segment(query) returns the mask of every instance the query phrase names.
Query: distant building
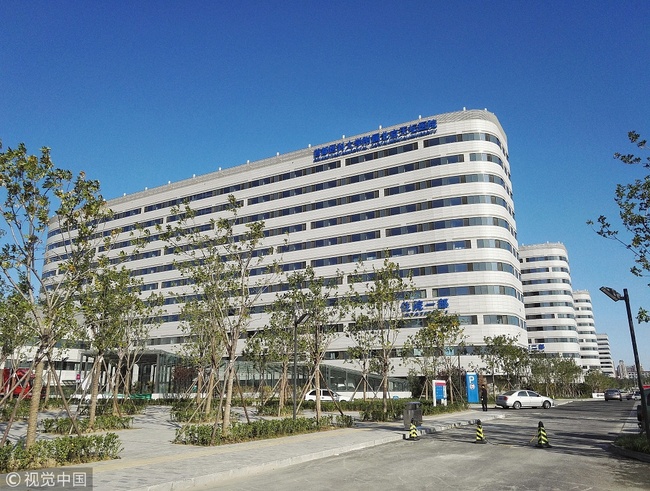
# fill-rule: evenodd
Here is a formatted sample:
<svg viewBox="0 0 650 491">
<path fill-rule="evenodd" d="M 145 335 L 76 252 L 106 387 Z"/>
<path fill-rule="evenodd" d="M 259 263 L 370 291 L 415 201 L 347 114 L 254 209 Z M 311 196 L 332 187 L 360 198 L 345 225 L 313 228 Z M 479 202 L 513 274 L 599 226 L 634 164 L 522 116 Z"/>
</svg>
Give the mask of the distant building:
<svg viewBox="0 0 650 491">
<path fill-rule="evenodd" d="M 575 314 L 579 340 L 580 350 L 580 361 L 583 371 L 596 370 L 602 370 L 599 352 L 599 348 L 594 319 L 591 298 L 589 292 L 585 290 L 573 291 Z"/>
<path fill-rule="evenodd" d="M 613 377 L 616 375 L 612 357 L 611 353 L 611 349 L 609 341 L 608 335 L 604 333 L 598 333 L 597 335 L 598 350 L 600 361 L 601 370 L 603 374 Z"/>
<path fill-rule="evenodd" d="M 616 378 L 622 379 L 626 379 L 630 378 L 629 375 L 627 368 L 623 360 L 619 360 L 618 364 L 616 368 Z"/>
<path fill-rule="evenodd" d="M 535 245 L 520 245 L 521 271 L 529 346 L 531 351 L 541 351 L 566 358 L 574 359 L 577 364 L 581 365 L 581 352 L 576 317 L 567 250 L 562 243 L 547 243 Z"/>
<path fill-rule="evenodd" d="M 634 364 L 626 366 L 627 378 L 637 380 L 637 373 L 636 366 Z M 643 366 L 641 365 L 640 364 L 641 376 L 643 377 L 647 376 L 648 372 L 644 370 Z"/>
</svg>

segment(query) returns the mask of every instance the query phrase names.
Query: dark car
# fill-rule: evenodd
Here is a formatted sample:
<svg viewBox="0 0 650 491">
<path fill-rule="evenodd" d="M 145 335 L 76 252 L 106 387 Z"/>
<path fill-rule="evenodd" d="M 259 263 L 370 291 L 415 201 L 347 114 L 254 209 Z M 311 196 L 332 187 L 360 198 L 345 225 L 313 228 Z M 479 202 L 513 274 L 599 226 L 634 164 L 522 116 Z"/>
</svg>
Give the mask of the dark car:
<svg viewBox="0 0 650 491">
<path fill-rule="evenodd" d="M 639 427 L 642 431 L 644 426 L 643 419 L 644 419 L 642 402 L 636 406 L 637 419 L 639 424 Z M 643 395 L 646 399 L 646 407 L 649 413 L 650 411 L 650 389 L 645 389 L 644 387 Z"/>
<path fill-rule="evenodd" d="M 604 397 L 605 401 L 613 400 L 617 400 L 622 401 L 622 395 L 619 389 L 607 389 L 604 394 Z"/>
</svg>

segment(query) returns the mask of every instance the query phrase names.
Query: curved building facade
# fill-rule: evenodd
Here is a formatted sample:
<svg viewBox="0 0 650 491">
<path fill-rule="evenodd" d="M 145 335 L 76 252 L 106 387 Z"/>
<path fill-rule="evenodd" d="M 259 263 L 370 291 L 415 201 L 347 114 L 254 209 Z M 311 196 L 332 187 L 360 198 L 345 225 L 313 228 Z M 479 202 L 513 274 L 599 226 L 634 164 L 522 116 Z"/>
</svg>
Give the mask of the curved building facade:
<svg viewBox="0 0 650 491">
<path fill-rule="evenodd" d="M 580 361 L 583 371 L 594 370 L 601 370 L 598 340 L 597 337 L 591 299 L 589 292 L 585 290 L 579 290 L 573 292 L 576 315 L 577 330 L 579 338 L 580 348 Z"/>
<path fill-rule="evenodd" d="M 532 351 L 542 351 L 573 359 L 580 364 L 580 349 L 567 250 L 562 243 L 546 243 L 535 245 L 521 245 L 520 250 L 521 268 L 529 346 Z"/>
<path fill-rule="evenodd" d="M 381 267 L 386 254 L 413 278 L 421 299 L 403 304 L 411 322 L 399 334 L 398 347 L 417 329 L 428 310 L 442 307 L 461 316 L 469 348 L 459 353 L 461 364 L 478 363 L 471 347 L 483 344 L 484 337 L 504 334 L 516 337 L 522 347 L 527 345 L 524 306 L 508 150 L 507 137 L 496 116 L 485 110 L 466 110 L 419 119 L 219 171 L 111 200 L 107 204 L 116 214 L 106 226 L 124 236 L 123 248 L 115 253 L 132 251 L 126 230 L 131 230 L 136 224 L 152 232 L 145 253 L 132 258 L 126 265 L 144 281 L 145 289 L 169 296 L 183 292 L 178 271 L 173 267 L 174 255 L 169 254 L 155 227 L 174 223 L 172 208 L 187 202 L 204 224 L 225 215 L 223 209 L 229 194 L 244 204 L 238 213 L 245 221 L 264 221 L 267 235 L 263 245 L 278 248 L 285 272 L 313 266 L 317 275 L 328 278 L 338 271 L 349 274 L 361 258 L 369 268 Z M 164 321 L 147 342 L 157 349 L 176 351 L 184 340 L 178 321 L 181 304 L 169 303 Z M 566 332 L 541 332 L 554 338 L 571 338 L 566 341 L 550 341 L 572 355 L 578 353 L 575 320 L 562 319 Z M 250 329 L 263 329 L 268 319 L 266 308 L 274 301 L 276 293 L 262 293 Z M 343 365 L 349 341 L 343 333 L 328 348 L 327 363 Z M 64 252 L 64 242 L 53 223 L 47 246 L 51 259 Z M 45 273 L 56 275 L 56 261 L 48 262 Z M 406 376 L 406 368 L 399 368 L 396 352 L 395 376 Z M 570 291 L 570 284 L 556 286 Z"/>
</svg>

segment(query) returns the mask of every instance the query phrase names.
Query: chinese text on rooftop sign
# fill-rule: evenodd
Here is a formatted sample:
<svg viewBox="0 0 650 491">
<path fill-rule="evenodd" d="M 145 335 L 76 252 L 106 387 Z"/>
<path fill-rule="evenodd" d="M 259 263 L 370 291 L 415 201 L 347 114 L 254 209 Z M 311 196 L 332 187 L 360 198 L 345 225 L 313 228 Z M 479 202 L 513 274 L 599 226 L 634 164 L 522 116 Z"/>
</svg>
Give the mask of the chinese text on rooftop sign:
<svg viewBox="0 0 650 491">
<path fill-rule="evenodd" d="M 350 140 L 321 147 L 314 150 L 313 155 L 313 160 L 316 161 L 337 157 L 402 141 L 407 140 L 428 134 L 435 133 L 437 126 L 437 120 L 431 119 L 385 131 L 381 131 L 370 135 L 363 136 Z"/>
</svg>

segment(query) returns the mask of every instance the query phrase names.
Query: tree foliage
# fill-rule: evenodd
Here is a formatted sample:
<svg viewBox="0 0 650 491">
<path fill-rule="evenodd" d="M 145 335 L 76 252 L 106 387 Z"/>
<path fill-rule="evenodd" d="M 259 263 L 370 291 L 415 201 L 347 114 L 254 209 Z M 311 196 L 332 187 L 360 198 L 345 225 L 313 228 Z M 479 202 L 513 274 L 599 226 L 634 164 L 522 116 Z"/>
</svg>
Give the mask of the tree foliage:
<svg viewBox="0 0 650 491">
<path fill-rule="evenodd" d="M 223 354 L 226 360 L 224 387 L 219 414 L 223 414 L 222 430 L 226 435 L 230 430 L 230 412 L 236 372 L 236 362 L 239 356 L 238 343 L 246 334 L 251 321 L 251 313 L 260 296 L 271 282 L 277 266 L 272 258 L 273 248 L 263 247 L 264 223 L 257 221 L 244 224 L 239 218 L 238 211 L 242 205 L 230 194 L 225 207 L 230 214 L 218 219 L 202 223 L 189 206 L 173 212 L 178 219 L 176 227 L 168 226 L 165 236 L 172 246 L 179 259 L 175 263 L 188 284 L 190 292 L 183 300 L 190 300 L 187 308 L 198 309 L 210 317 L 206 319 L 184 310 L 189 332 L 198 334 L 202 343 L 209 343 L 204 348 L 212 351 L 211 372 L 216 374 L 221 357 L 216 354 Z M 217 422 L 215 423 L 213 436 L 216 436 Z M 199 303 L 191 303 L 194 298 Z"/>
<path fill-rule="evenodd" d="M 516 336 L 498 335 L 492 337 L 488 336 L 484 337 L 485 346 L 483 348 L 480 355 L 481 359 L 486 365 L 493 377 L 493 381 L 496 373 L 503 373 L 506 377 L 508 387 L 511 388 L 513 381 L 518 382 L 525 371 L 528 357 L 528 353 L 525 348 L 518 346 Z M 493 389 L 497 389 L 493 382 Z"/>
<path fill-rule="evenodd" d="M 550 397 L 567 396 L 577 396 L 576 382 L 582 374 L 582 368 L 572 359 L 548 354 L 541 352 L 530 354 L 530 382 L 538 387 L 543 387 L 545 394 Z"/>
<path fill-rule="evenodd" d="M 352 308 L 351 313 L 352 322 L 348 328 L 348 335 L 353 341 L 358 353 L 368 357 L 369 369 L 380 375 L 383 398 L 383 411 L 385 416 L 388 410 L 389 384 L 389 375 L 393 368 L 393 356 L 401 326 L 404 320 L 404 312 L 401 308 L 401 303 L 412 296 L 415 288 L 411 279 L 402 277 L 397 263 L 385 259 L 381 268 L 374 268 L 368 272 L 362 263 L 350 277 L 352 292 L 350 296 Z"/>
<path fill-rule="evenodd" d="M 78 291 L 77 287 L 87 275 L 95 249 L 94 239 L 97 229 L 107 212 L 104 199 L 99 193 L 99 181 L 88 180 L 82 171 L 76 177 L 69 171 L 55 167 L 48 148 L 42 148 L 40 157 L 29 155 L 23 143 L 16 148 L 0 153 L 0 187 L 3 199 L 0 203 L 0 216 L 5 239 L 0 252 L 0 269 L 5 281 L 23 300 L 30 320 L 23 325 L 37 345 L 33 355 L 35 374 L 33 392 L 38 395 L 42 387 L 44 359 L 48 357 L 57 343 L 79 332 L 75 317 L 74 298 Z M 59 229 L 65 254 L 49 259 L 57 261 L 57 275 L 44 275 L 46 234 L 50 226 Z M 39 397 L 32 397 L 30 404 L 30 413 L 26 441 L 28 448 L 35 442 Z"/>
<path fill-rule="evenodd" d="M 650 274 L 650 174 L 646 174 L 643 178 L 637 179 L 630 183 L 617 185 L 614 199 L 619 209 L 619 217 L 627 234 L 622 238 L 619 230 L 611 224 L 609 219 L 603 215 L 598 217 L 596 232 L 602 237 L 618 241 L 623 244 L 634 253 L 634 264 L 630 270 L 633 275 L 641 277 Z M 613 157 L 627 165 L 640 165 L 646 169 L 650 169 L 650 156 L 643 157 L 633 153 L 622 153 L 616 152 Z M 628 134 L 629 141 L 640 151 L 647 151 L 647 141 L 641 138 L 640 134 L 631 130 Z M 650 320 L 647 310 L 640 308 L 637 317 L 640 322 L 646 322 Z M 594 222 L 590 220 L 588 224 L 593 226 Z"/>
<path fill-rule="evenodd" d="M 316 419 L 320 420 L 321 414 L 320 387 L 323 380 L 320 369 L 327 350 L 332 341 L 340 335 L 336 325 L 343 316 L 344 308 L 336 297 L 338 286 L 342 281 L 342 275 L 337 273 L 334 277 L 325 278 L 317 276 L 310 265 L 303 270 L 295 271 L 286 276 L 287 291 L 277 296 L 271 318 L 271 330 L 266 334 L 278 335 L 277 339 L 272 339 L 267 335 L 265 346 L 274 350 L 273 357 L 287 363 L 289 353 L 293 353 L 293 346 L 286 343 L 294 336 L 288 336 L 295 328 L 297 338 L 298 350 L 301 360 L 305 362 L 310 371 L 310 382 L 304 387 L 302 396 L 313 384 L 316 389 Z"/>
<path fill-rule="evenodd" d="M 462 346 L 466 337 L 457 315 L 450 314 L 445 311 L 437 309 L 427 315 L 425 326 L 421 328 L 414 334 L 409 336 L 404 344 L 403 351 L 406 363 L 414 366 L 415 370 L 410 371 L 412 375 L 424 376 L 425 394 L 428 398 L 428 388 L 439 372 L 442 369 L 446 375 L 449 383 L 451 384 L 451 375 L 453 361 L 449 349 Z"/>
</svg>

